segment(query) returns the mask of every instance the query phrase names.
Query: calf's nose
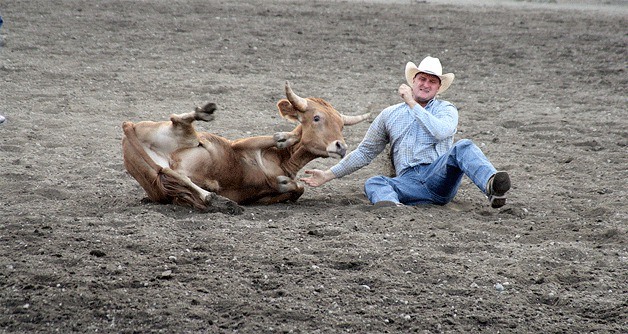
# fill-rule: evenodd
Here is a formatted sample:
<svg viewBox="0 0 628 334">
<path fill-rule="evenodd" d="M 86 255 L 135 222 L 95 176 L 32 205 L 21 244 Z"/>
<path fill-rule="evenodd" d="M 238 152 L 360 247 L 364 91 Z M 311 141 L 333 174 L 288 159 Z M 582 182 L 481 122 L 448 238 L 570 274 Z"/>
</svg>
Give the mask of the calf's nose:
<svg viewBox="0 0 628 334">
<path fill-rule="evenodd" d="M 346 153 L 347 147 L 347 146 L 345 143 L 338 141 L 337 140 L 335 145 L 336 147 L 336 152 L 342 157 L 344 157 Z"/>
</svg>

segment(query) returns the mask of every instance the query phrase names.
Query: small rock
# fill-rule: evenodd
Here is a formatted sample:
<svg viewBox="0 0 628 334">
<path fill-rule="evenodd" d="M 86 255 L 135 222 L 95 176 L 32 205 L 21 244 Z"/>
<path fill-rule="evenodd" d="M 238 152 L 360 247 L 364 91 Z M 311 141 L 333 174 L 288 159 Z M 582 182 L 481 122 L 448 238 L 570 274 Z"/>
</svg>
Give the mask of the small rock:
<svg viewBox="0 0 628 334">
<path fill-rule="evenodd" d="M 173 272 L 172 274 L 172 270 L 166 270 L 160 274 L 158 278 L 163 279 L 168 279 L 172 278 Z"/>
</svg>

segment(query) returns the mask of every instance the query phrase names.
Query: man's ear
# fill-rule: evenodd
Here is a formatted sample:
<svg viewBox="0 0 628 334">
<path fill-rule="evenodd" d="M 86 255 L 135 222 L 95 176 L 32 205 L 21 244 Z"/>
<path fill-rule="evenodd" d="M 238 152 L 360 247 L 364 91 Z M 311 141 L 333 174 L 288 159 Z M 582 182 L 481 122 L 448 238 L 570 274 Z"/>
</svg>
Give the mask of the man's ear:
<svg viewBox="0 0 628 334">
<path fill-rule="evenodd" d="M 281 99 L 277 104 L 277 106 L 279 110 L 280 115 L 284 118 L 292 122 L 298 122 L 298 112 L 287 99 Z"/>
</svg>

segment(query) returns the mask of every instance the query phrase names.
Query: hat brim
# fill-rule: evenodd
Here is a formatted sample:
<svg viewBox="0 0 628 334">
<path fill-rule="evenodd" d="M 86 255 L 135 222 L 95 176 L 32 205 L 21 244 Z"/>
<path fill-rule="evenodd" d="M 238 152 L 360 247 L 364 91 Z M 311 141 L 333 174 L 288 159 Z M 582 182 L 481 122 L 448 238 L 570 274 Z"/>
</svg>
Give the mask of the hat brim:
<svg viewBox="0 0 628 334">
<path fill-rule="evenodd" d="M 412 86 L 413 80 L 416 75 L 421 72 L 437 76 L 441 81 L 441 85 L 437 93 L 438 94 L 444 93 L 448 89 L 452 83 L 455 77 L 454 73 L 448 73 L 441 75 L 436 74 L 425 71 L 420 71 L 416 65 L 412 62 L 408 62 L 406 66 L 405 73 L 406 78 L 408 85 Z"/>
</svg>

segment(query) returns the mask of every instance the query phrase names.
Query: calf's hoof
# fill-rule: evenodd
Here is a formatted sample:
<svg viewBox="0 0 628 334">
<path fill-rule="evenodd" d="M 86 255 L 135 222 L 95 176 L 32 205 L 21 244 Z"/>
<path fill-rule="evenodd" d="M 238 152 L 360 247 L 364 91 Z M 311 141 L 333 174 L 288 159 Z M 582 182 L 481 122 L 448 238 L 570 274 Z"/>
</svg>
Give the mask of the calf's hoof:
<svg viewBox="0 0 628 334">
<path fill-rule="evenodd" d="M 212 114 L 216 111 L 217 107 L 215 103 L 211 102 L 210 102 L 201 107 L 196 107 L 194 116 L 195 120 L 208 121 L 206 122 L 213 121 L 214 119 L 214 115 Z"/>
<path fill-rule="evenodd" d="M 298 138 L 291 133 L 289 132 L 278 132 L 273 135 L 273 138 L 275 142 L 275 146 L 280 149 L 283 149 L 294 145 L 298 140 Z"/>
<path fill-rule="evenodd" d="M 239 205 L 235 202 L 227 198 L 214 193 L 210 193 L 210 195 L 206 196 L 205 201 L 207 205 L 207 209 L 204 211 L 209 213 L 218 212 L 233 215 L 239 215 L 244 212 L 244 208 Z"/>
<path fill-rule="evenodd" d="M 281 176 L 277 176 L 278 188 L 279 189 L 277 189 L 279 193 L 284 193 L 296 190 L 298 186 L 297 182 L 291 178 L 287 176 L 279 175 Z"/>
</svg>

